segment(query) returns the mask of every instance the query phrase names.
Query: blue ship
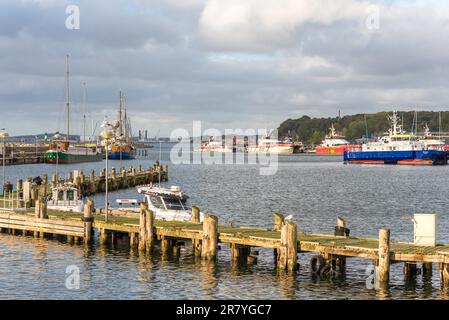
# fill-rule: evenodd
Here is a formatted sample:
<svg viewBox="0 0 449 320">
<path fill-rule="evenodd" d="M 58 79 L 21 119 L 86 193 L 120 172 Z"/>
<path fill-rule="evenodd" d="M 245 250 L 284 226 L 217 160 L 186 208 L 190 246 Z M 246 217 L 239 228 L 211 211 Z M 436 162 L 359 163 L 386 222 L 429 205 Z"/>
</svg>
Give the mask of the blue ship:
<svg viewBox="0 0 449 320">
<path fill-rule="evenodd" d="M 134 153 L 130 152 L 109 152 L 108 155 L 108 159 L 111 160 L 130 160 L 135 159 L 135 157 Z"/>
<path fill-rule="evenodd" d="M 395 111 L 390 118 L 392 125 L 388 135 L 384 136 L 375 142 L 369 142 L 356 147 L 351 148 L 344 152 L 344 163 L 350 163 L 373 164 L 388 164 L 411 165 L 446 165 L 448 161 L 448 154 L 445 148 L 445 144 L 442 140 L 431 139 L 427 136 L 424 138 L 419 138 L 413 134 L 407 134 L 403 131 L 396 113 Z"/>
</svg>

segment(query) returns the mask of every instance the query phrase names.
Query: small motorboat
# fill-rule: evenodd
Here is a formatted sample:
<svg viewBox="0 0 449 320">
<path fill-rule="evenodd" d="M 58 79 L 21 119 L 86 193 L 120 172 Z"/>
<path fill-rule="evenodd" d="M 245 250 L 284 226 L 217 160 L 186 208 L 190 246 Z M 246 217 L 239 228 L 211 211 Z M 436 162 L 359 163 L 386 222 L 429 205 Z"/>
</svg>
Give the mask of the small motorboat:
<svg viewBox="0 0 449 320">
<path fill-rule="evenodd" d="M 137 186 L 136 188 L 139 193 L 144 195 L 144 199 L 147 204 L 149 209 L 155 213 L 155 219 L 170 221 L 192 221 L 192 210 L 188 203 L 188 196 L 183 192 L 179 186 L 173 186 L 169 188 L 155 187 L 151 184 L 149 185 Z M 203 213 L 200 211 L 200 221 L 203 221 Z"/>
<path fill-rule="evenodd" d="M 64 185 L 60 185 L 52 189 L 52 193 L 51 197 L 47 202 L 47 208 L 54 210 L 73 212 L 83 212 L 84 206 L 84 202 L 79 195 L 79 191 L 73 184 L 69 183 L 65 183 Z"/>
</svg>

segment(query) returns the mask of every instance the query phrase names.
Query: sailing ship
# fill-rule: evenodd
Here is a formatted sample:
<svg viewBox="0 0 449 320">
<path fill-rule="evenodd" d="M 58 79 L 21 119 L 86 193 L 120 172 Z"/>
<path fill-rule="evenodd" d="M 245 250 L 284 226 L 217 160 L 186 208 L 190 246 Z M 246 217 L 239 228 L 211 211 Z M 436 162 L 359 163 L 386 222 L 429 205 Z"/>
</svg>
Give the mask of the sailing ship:
<svg viewBox="0 0 449 320">
<path fill-rule="evenodd" d="M 391 122 L 391 127 L 387 135 L 381 137 L 378 141 L 365 143 L 362 146 L 353 148 L 344 152 L 344 163 L 382 164 L 433 165 L 443 165 L 447 164 L 448 157 L 443 144 L 441 143 L 430 142 L 430 140 L 420 139 L 414 134 L 408 134 L 402 130 L 402 125 L 399 124 L 399 119 L 396 112 L 393 112 L 393 115 L 389 118 Z"/>
<path fill-rule="evenodd" d="M 49 144 L 49 150 L 46 151 L 45 156 L 45 162 L 48 163 L 67 164 L 85 162 L 102 161 L 102 155 L 96 145 L 76 145 L 74 141 L 70 141 L 70 79 L 69 58 L 69 54 L 66 57 L 66 93 L 67 133 L 65 138 L 57 132 L 52 138 Z"/>
<path fill-rule="evenodd" d="M 124 97 L 120 91 L 119 98 L 119 103 L 118 118 L 112 125 L 112 129 L 114 133 L 114 136 L 110 145 L 108 145 L 108 159 L 113 160 L 130 160 L 135 158 L 136 150 L 135 146 L 131 139 L 132 134 L 130 120 L 127 114 L 127 110 L 125 105 L 125 101 Z"/>
</svg>

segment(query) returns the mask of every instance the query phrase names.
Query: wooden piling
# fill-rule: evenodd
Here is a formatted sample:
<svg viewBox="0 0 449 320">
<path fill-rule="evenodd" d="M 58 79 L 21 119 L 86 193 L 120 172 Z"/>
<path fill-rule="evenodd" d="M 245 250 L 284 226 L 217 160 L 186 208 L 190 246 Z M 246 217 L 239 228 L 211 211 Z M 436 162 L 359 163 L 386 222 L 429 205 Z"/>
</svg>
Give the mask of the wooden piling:
<svg viewBox="0 0 449 320">
<path fill-rule="evenodd" d="M 432 274 L 432 263 L 422 263 L 422 275 L 425 276 L 431 276 Z"/>
<path fill-rule="evenodd" d="M 203 259 L 210 260 L 214 260 L 217 254 L 218 238 L 218 218 L 215 216 L 209 214 L 205 214 L 203 222 L 203 228 L 202 247 L 202 251 L 201 255 Z"/>
<path fill-rule="evenodd" d="M 447 263 L 441 263 L 439 267 L 440 267 L 440 279 L 441 287 L 446 289 L 447 288 L 449 287 L 449 264 Z"/>
<path fill-rule="evenodd" d="M 282 225 L 284 221 L 284 217 L 283 214 L 279 213 L 275 213 L 274 216 L 274 230 L 279 231 L 281 231 Z"/>
<path fill-rule="evenodd" d="M 90 198 L 87 202 L 84 207 L 84 213 L 83 217 L 84 225 L 84 243 L 87 244 L 91 242 L 92 240 L 92 229 L 94 217 L 93 216 L 94 203 L 92 198 Z"/>
<path fill-rule="evenodd" d="M 201 240 L 192 239 L 192 243 L 194 254 L 197 257 L 201 256 L 201 250 L 202 252 L 201 244 Z M 198 207 L 194 206 L 192 206 L 192 220 L 190 220 L 194 223 L 200 223 L 200 210 Z"/>
<path fill-rule="evenodd" d="M 99 239 L 100 245 L 105 245 L 107 242 L 107 234 L 105 229 L 104 228 L 100 228 L 99 231 Z"/>
<path fill-rule="evenodd" d="M 417 273 L 417 267 L 415 263 L 408 263 L 406 262 L 404 263 L 403 272 L 405 280 L 407 280 L 411 279 L 415 277 Z"/>
<path fill-rule="evenodd" d="M 389 283 L 390 263 L 390 229 L 380 229 L 379 234 L 379 240 L 378 263 L 378 275 L 380 283 Z"/>
<path fill-rule="evenodd" d="M 142 203 L 140 207 L 140 217 L 139 242 L 139 251 L 145 251 L 146 245 L 146 213 L 147 207 L 145 203 Z"/>
<path fill-rule="evenodd" d="M 146 207 L 145 209 L 146 213 L 146 217 L 145 215 L 146 221 L 146 248 L 147 252 L 151 252 L 153 250 L 154 238 L 154 222 L 155 218 L 154 217 L 154 213 Z"/>
<path fill-rule="evenodd" d="M 248 261 L 249 255 L 251 251 L 251 247 L 248 246 L 231 243 L 230 246 L 231 258 L 233 263 L 247 263 Z"/>
<path fill-rule="evenodd" d="M 198 207 L 194 206 L 192 206 L 192 220 L 190 220 L 194 223 L 200 223 L 200 209 Z"/>
<path fill-rule="evenodd" d="M 289 271 L 295 271 L 297 268 L 297 227 L 295 223 L 290 220 L 285 220 L 281 227 L 281 240 L 279 249 L 278 264 L 279 269 L 285 269 Z"/>
<path fill-rule="evenodd" d="M 163 256 L 167 255 L 172 249 L 172 241 L 170 238 L 163 236 L 161 238 L 161 249 Z"/>
<path fill-rule="evenodd" d="M 277 231 L 281 231 L 281 228 L 284 221 L 284 215 L 278 212 L 274 214 L 274 230 Z M 275 264 L 277 264 L 278 258 L 278 250 L 276 247 L 273 251 Z"/>
<path fill-rule="evenodd" d="M 135 232 L 131 232 L 129 235 L 130 245 L 130 247 L 134 247 L 136 244 L 136 234 Z"/>
</svg>

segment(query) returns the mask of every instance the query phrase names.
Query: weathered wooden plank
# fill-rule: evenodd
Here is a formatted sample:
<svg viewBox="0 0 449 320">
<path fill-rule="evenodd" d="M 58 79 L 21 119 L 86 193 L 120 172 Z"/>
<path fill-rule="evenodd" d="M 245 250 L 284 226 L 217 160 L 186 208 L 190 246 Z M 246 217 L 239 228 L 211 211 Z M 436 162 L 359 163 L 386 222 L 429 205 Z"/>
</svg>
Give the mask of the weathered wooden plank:
<svg viewBox="0 0 449 320">
<path fill-rule="evenodd" d="M 68 226 L 56 224 L 49 223 L 48 220 L 42 220 L 34 222 L 30 221 L 14 221 L 0 220 L 0 224 L 5 225 L 9 225 L 11 229 L 17 226 L 32 227 L 36 226 L 37 227 L 43 227 L 57 229 L 77 232 L 79 230 L 84 230 L 84 226 L 82 223 L 76 226 Z"/>
</svg>

